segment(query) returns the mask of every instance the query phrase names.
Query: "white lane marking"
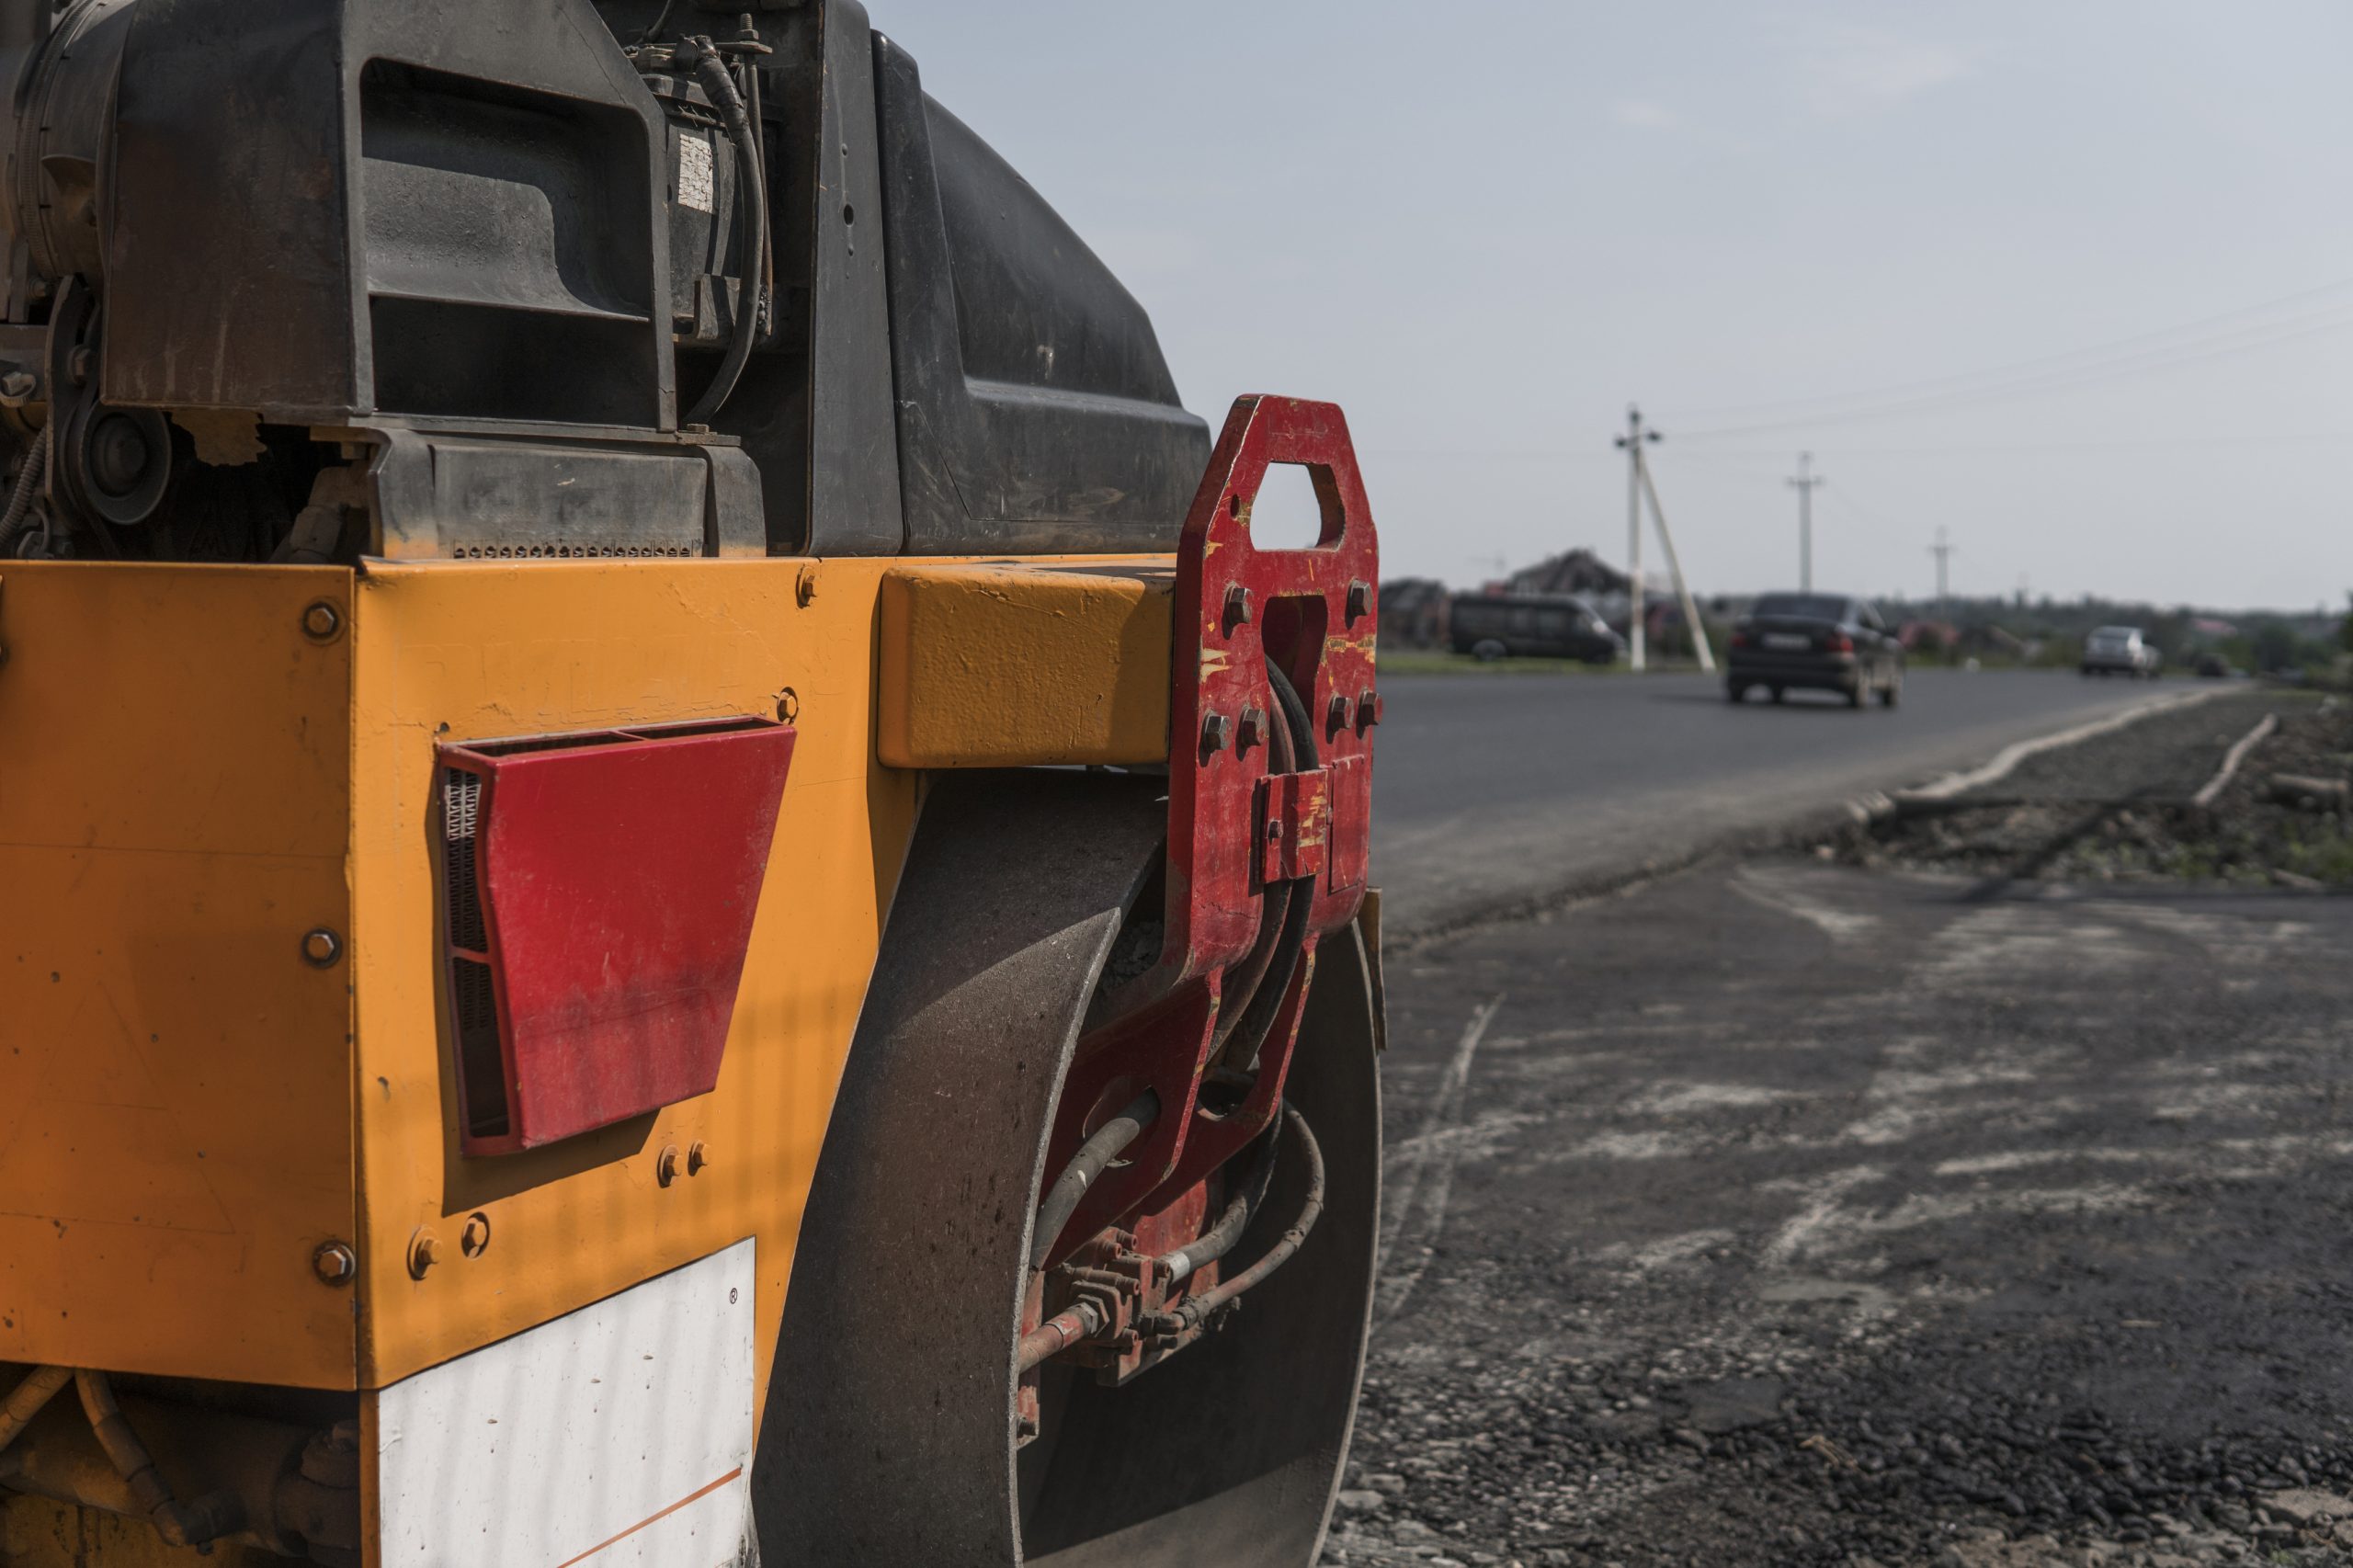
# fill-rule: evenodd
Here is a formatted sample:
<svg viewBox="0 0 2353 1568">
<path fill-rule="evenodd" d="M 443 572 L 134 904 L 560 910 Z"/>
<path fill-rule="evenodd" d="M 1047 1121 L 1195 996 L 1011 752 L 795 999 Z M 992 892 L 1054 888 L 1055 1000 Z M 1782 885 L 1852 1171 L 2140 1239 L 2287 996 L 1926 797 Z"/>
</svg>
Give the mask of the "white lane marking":
<svg viewBox="0 0 2353 1568">
<path fill-rule="evenodd" d="M 2201 808 L 2211 805 L 2235 775 L 2247 754 L 2277 727 L 2279 722 L 2277 713 L 2267 713 L 2260 722 L 2236 742 L 2225 756 L 2215 775 L 2203 785 L 2192 799 L 2192 804 Z"/>
<path fill-rule="evenodd" d="M 1427 1266 L 1444 1221 L 1454 1170 L 1461 1153 L 1461 1142 L 1443 1136 L 1461 1118 L 1472 1061 L 1490 1023 L 1506 997 L 1501 993 L 1472 1014 L 1441 1079 L 1419 1134 L 1408 1143 L 1404 1166 L 1397 1178 L 1376 1297 L 1377 1316 L 1392 1317 L 1410 1296 Z M 1402 1257 L 1411 1257 L 1408 1268 L 1390 1267 Z"/>
<path fill-rule="evenodd" d="M 1879 922 L 1877 915 L 1844 910 L 1797 889 L 1789 877 L 1751 869 L 1743 870 L 1733 881 L 1734 891 L 1760 906 L 1809 922 L 1835 942 L 1861 938 L 1876 931 Z"/>
<path fill-rule="evenodd" d="M 2001 779 L 2031 756 L 2125 728 L 2147 717 L 2204 702 L 2225 694 L 2222 688 L 2177 694 L 2159 699 L 2107 717 L 2043 736 L 2013 744 L 1979 768 L 1949 775 L 1927 786 L 1898 791 L 1897 801 L 1943 800 Z"/>
</svg>

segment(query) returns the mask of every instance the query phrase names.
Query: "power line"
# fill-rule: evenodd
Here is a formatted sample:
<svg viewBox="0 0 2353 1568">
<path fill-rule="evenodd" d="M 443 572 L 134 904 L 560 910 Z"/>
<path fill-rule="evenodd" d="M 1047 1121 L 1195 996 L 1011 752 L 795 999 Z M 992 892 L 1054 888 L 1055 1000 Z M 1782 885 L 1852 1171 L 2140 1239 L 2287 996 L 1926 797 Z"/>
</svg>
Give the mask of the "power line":
<svg viewBox="0 0 2353 1568">
<path fill-rule="evenodd" d="M 1793 412 L 1799 409 L 1922 394 L 1970 381 L 2006 378 L 2063 365 L 2071 360 L 2102 357 L 2168 338 L 2198 334 L 2230 322 L 2262 315 L 2353 289 L 2353 278 L 2344 278 L 2285 296 L 2183 323 L 2093 345 L 1996 366 L 1857 392 L 1688 410 L 1689 417 L 1712 419 Z"/>
<path fill-rule="evenodd" d="M 2186 366 L 2353 327 L 2353 313 L 2331 312 L 2336 318 L 2269 324 L 2253 335 L 2233 340 L 2216 340 L 2145 352 L 2111 362 L 2023 377 L 2010 382 L 1889 402 L 1874 407 L 1722 426 L 1686 433 L 1688 440 L 1709 440 L 1723 437 L 1829 426 L 1947 410 L 2078 388 L 2101 381 L 2165 373 Z"/>
</svg>

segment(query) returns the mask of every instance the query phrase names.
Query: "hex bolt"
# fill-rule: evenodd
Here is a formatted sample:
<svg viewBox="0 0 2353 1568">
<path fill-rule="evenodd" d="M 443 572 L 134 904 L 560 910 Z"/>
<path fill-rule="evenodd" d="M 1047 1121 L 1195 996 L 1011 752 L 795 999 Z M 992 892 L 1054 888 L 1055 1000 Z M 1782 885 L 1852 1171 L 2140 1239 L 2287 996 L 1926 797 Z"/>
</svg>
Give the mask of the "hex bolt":
<svg viewBox="0 0 2353 1568">
<path fill-rule="evenodd" d="M 687 1158 L 687 1169 L 689 1176 L 699 1175 L 711 1164 L 708 1143 L 698 1140 L 689 1146 Z"/>
<path fill-rule="evenodd" d="M 1201 743 L 1204 751 L 1211 754 L 1224 751 L 1230 744 L 1232 722 L 1227 716 L 1212 710 L 1205 716 L 1202 725 Z"/>
<path fill-rule="evenodd" d="M 407 1250 L 407 1267 L 413 1279 L 422 1280 L 429 1270 L 442 1260 L 442 1247 L 434 1231 L 421 1227 L 414 1233 Z"/>
<path fill-rule="evenodd" d="M 1356 706 L 1356 722 L 1359 732 L 1379 724 L 1381 715 L 1381 702 L 1373 688 L 1366 688 L 1358 694 Z"/>
<path fill-rule="evenodd" d="M 1279 818 L 1268 820 L 1266 828 L 1266 835 L 1269 842 L 1279 842 L 1284 834 L 1284 824 Z"/>
<path fill-rule="evenodd" d="M 478 1211 L 468 1217 L 461 1233 L 460 1245 L 462 1255 L 470 1259 L 480 1256 L 490 1244 L 492 1230 L 491 1222 L 486 1213 Z"/>
<path fill-rule="evenodd" d="M 677 1147 L 673 1144 L 665 1146 L 657 1154 L 656 1174 L 658 1184 L 665 1189 L 673 1185 L 680 1173 L 681 1154 Z"/>
<path fill-rule="evenodd" d="M 20 403 L 31 398 L 38 390 L 38 379 L 28 371 L 19 369 L 0 375 L 0 399 L 12 403 Z"/>
<path fill-rule="evenodd" d="M 83 345 L 73 348 L 67 357 L 68 374 L 74 386 L 87 385 L 95 365 L 95 355 L 90 346 Z"/>
<path fill-rule="evenodd" d="M 343 619 L 335 607 L 324 601 L 315 601 L 302 611 L 301 625 L 305 636 L 315 642 L 325 643 L 333 641 L 340 631 Z"/>
<path fill-rule="evenodd" d="M 322 1283 L 335 1288 L 347 1284 L 357 1277 L 357 1259 L 353 1249 L 346 1243 L 332 1240 L 322 1244 L 315 1250 L 313 1258 L 313 1272 Z"/>
<path fill-rule="evenodd" d="M 813 600 L 817 592 L 817 577 L 813 568 L 803 567 L 797 576 L 795 589 L 796 604 L 801 608 L 807 608 Z"/>
<path fill-rule="evenodd" d="M 797 722 L 800 711 L 800 705 L 796 690 L 790 687 L 781 687 L 777 696 L 777 716 L 780 722 L 790 724 Z"/>
<path fill-rule="evenodd" d="M 312 929 L 302 937 L 301 950 L 304 960 L 313 967 L 323 970 L 334 967 L 340 959 L 343 949 L 341 938 L 331 929 L 323 926 Z"/>
<path fill-rule="evenodd" d="M 1240 626 L 1250 622 L 1253 618 L 1253 593 L 1248 587 L 1241 585 L 1234 585 L 1228 587 L 1225 597 L 1223 611 L 1225 629 L 1228 635 Z"/>
<path fill-rule="evenodd" d="M 1245 707 L 1240 715 L 1238 736 L 1238 747 L 1243 750 L 1266 744 L 1266 714 L 1264 710 L 1252 707 Z"/>
<path fill-rule="evenodd" d="M 1366 580 L 1352 580 L 1348 585 L 1346 603 L 1346 618 L 1350 624 L 1369 612 L 1371 599 L 1371 585 Z"/>
<path fill-rule="evenodd" d="M 1327 708 L 1327 727 L 1335 734 L 1348 724 L 1351 705 L 1346 697 L 1336 693 L 1330 699 Z"/>
</svg>

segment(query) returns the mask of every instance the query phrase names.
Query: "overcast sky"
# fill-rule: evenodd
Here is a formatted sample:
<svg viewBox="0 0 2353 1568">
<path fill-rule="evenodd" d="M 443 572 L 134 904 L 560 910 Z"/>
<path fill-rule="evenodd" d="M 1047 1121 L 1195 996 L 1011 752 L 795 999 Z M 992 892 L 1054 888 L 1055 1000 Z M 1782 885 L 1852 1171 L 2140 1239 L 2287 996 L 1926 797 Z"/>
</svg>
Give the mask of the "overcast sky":
<svg viewBox="0 0 2353 1568">
<path fill-rule="evenodd" d="M 1244 391 L 1332 397 L 1350 413 L 1391 575 L 1432 574 L 1463 585 L 1572 544 L 1625 558 L 1625 470 L 1610 445 L 1631 399 L 1667 433 L 1653 472 L 1699 592 L 1786 586 L 1797 578 L 1795 453 L 1816 454 L 1816 585 L 1874 593 L 1932 591 L 1935 530 L 1949 529 L 1955 592 L 2097 593 L 2216 606 L 2341 606 L 2353 576 L 2353 6 L 2341 0 L 1920 6 L 1242 0 L 1151 5 L 1086 0 L 870 0 L 874 20 L 919 61 L 927 86 L 1039 186 L 1150 308 L 1187 403 L 1216 423 Z"/>
</svg>

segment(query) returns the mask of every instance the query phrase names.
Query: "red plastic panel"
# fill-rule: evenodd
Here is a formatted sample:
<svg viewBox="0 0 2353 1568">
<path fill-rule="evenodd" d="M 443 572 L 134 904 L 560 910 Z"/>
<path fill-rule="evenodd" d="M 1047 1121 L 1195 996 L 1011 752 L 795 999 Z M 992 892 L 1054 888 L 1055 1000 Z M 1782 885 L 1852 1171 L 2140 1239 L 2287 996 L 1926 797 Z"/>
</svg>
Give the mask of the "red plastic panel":
<svg viewBox="0 0 2353 1568">
<path fill-rule="evenodd" d="M 449 835 L 449 947 L 460 1052 L 461 1147 L 472 1154 L 540 1146 L 708 1092 L 715 1087 L 795 740 L 790 725 L 753 718 L 442 746 L 448 777 L 478 791 L 466 798 L 472 835 Z M 495 1006 L 496 1056 L 489 1061 L 480 1020 L 468 1021 L 470 966 L 486 966 Z"/>
</svg>

